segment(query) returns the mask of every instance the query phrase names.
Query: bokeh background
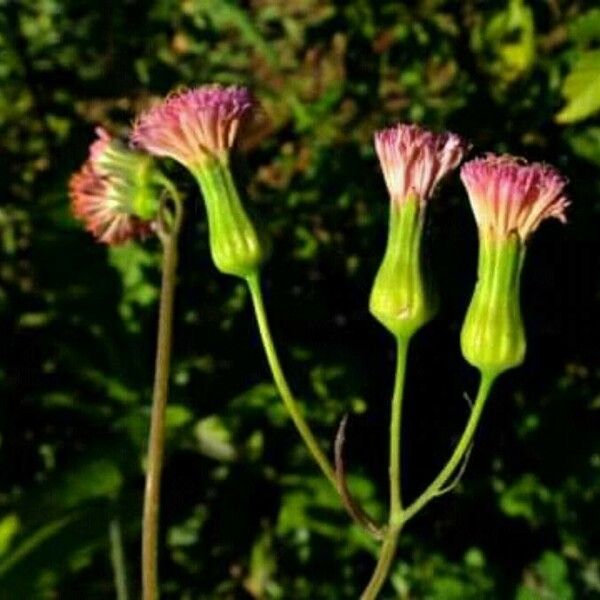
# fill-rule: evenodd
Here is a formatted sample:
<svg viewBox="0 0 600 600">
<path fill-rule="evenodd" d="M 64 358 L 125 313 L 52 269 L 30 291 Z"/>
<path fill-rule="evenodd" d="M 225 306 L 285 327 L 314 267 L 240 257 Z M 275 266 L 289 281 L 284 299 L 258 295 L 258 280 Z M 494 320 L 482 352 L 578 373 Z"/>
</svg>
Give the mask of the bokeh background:
<svg viewBox="0 0 600 600">
<path fill-rule="evenodd" d="M 84 160 L 96 123 L 125 135 L 136 112 L 175 88 L 215 81 L 250 85 L 263 105 L 265 119 L 242 142 L 236 172 L 250 209 L 272 235 L 274 252 L 264 272 L 267 305 L 285 366 L 321 441 L 329 450 L 342 414 L 351 413 L 346 452 L 352 488 L 374 514 L 385 515 L 388 411 L 393 374 L 393 341 L 367 312 L 368 294 L 386 242 L 387 197 L 371 142 L 374 129 L 402 120 L 462 133 L 474 143 L 474 152 L 506 151 L 557 165 L 571 178 L 570 224 L 546 223 L 531 242 L 525 269 L 523 299 L 529 347 L 525 366 L 503 377 L 489 403 L 465 477 L 454 492 L 434 502 L 406 528 L 385 598 L 448 600 L 488 599 L 559 600 L 600 598 L 600 369 L 599 364 L 600 8 L 584 0 L 423 1 L 359 0 L 0 0 L 0 596 L 1 600 L 115 598 L 114 573 L 122 549 L 130 598 L 139 597 L 139 527 L 154 348 L 160 256 L 156 241 L 108 249 L 95 243 L 70 216 L 66 189 L 69 175 Z M 187 196 L 187 222 L 183 233 L 162 517 L 161 572 L 165 599 L 356 599 L 372 571 L 375 548 L 348 520 L 296 435 L 270 380 L 243 284 L 217 273 L 209 260 L 205 214 L 196 188 L 182 168 L 167 166 Z M 413 498 L 441 467 L 468 416 L 463 394 L 476 391 L 476 373 L 461 359 L 457 336 L 475 279 L 476 230 L 464 191 L 454 174 L 432 204 L 427 236 L 442 301 L 440 316 L 417 336 L 411 356 L 404 424 L 404 489 Z"/>
</svg>

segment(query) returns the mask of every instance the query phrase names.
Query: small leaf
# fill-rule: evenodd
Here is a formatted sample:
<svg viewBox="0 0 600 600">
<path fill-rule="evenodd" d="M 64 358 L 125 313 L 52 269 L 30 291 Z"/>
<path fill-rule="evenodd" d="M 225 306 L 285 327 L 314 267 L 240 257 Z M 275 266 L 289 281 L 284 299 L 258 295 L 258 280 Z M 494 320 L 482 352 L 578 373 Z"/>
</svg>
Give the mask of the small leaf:
<svg viewBox="0 0 600 600">
<path fill-rule="evenodd" d="M 574 64 L 570 72 L 565 79 L 563 84 L 562 93 L 567 102 L 563 109 L 554 117 L 557 122 L 563 124 L 575 123 L 591 116 L 600 110 L 600 49 L 582 53 Z"/>
<path fill-rule="evenodd" d="M 225 461 L 230 462 L 235 460 L 237 456 L 237 452 L 231 441 L 231 434 L 220 417 L 216 415 L 212 415 L 199 421 L 195 428 L 195 434 L 198 444 L 200 452 L 219 461 Z"/>
<path fill-rule="evenodd" d="M 79 469 L 68 471 L 60 485 L 60 496 L 62 505 L 68 508 L 77 506 L 83 502 L 98 498 L 115 497 L 122 484 L 122 476 L 117 466 L 108 460 L 99 459 L 82 465 Z"/>
<path fill-rule="evenodd" d="M 519 517 L 524 518 L 533 525 L 537 525 L 544 516 L 542 509 L 547 507 L 551 500 L 551 495 L 550 490 L 541 483 L 535 475 L 531 474 L 525 474 L 503 492 L 500 498 L 500 507 L 505 514 L 511 517 L 515 518 Z"/>
<path fill-rule="evenodd" d="M 67 525 L 76 518 L 76 515 L 67 515 L 67 516 L 48 522 L 22 541 L 19 546 L 2 561 L 0 561 L 0 577 L 5 574 L 24 559 L 39 546 L 54 536 Z"/>
<path fill-rule="evenodd" d="M 568 579 L 569 574 L 567 564 L 564 558 L 555 552 L 545 552 L 537 563 L 533 568 L 532 572 L 525 572 L 525 583 L 518 588 L 516 596 L 516 600 L 537 600 L 543 598 L 550 600 L 572 600 L 575 598 L 574 591 Z"/>
<path fill-rule="evenodd" d="M 7 515 L 0 520 L 0 556 L 6 554 L 11 544 L 14 537 L 17 533 L 20 527 L 19 517 L 14 513 Z"/>
<path fill-rule="evenodd" d="M 582 131 L 573 132 L 568 135 L 567 141 L 574 153 L 596 165 L 600 166 L 600 127 L 589 127 Z"/>
<path fill-rule="evenodd" d="M 569 25 L 569 36 L 573 43 L 581 47 L 587 46 L 594 42 L 600 41 L 600 8 L 595 8 L 575 17 Z"/>
</svg>

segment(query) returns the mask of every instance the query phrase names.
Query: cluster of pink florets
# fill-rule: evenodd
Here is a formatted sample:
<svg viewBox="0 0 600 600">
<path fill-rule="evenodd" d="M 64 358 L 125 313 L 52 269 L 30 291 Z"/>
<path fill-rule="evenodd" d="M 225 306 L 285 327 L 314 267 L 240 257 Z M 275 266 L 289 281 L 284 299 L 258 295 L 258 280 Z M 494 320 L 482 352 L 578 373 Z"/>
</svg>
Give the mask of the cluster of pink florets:
<svg viewBox="0 0 600 600">
<path fill-rule="evenodd" d="M 98 138 L 91 144 L 89 158 L 71 178 L 69 182 L 69 193 L 73 215 L 84 223 L 86 229 L 100 242 L 112 245 L 120 244 L 132 239 L 143 237 L 151 231 L 153 224 L 130 213 L 126 207 L 131 199 L 122 195 L 127 194 L 129 186 L 119 173 L 109 171 L 101 165 L 102 161 L 111 144 L 116 142 L 103 128 L 96 128 Z"/>
<path fill-rule="evenodd" d="M 553 217 L 565 222 L 565 210 L 569 203 L 565 194 L 566 179 L 554 168 L 540 163 L 532 163 L 507 155 L 499 156 L 489 155 L 469 161 L 462 167 L 461 178 L 466 188 L 479 227 L 503 238 L 515 231 L 523 241 L 535 230 L 544 219 Z M 470 146 L 458 135 L 450 133 L 436 134 L 415 125 L 399 124 L 375 133 L 375 145 L 387 186 L 393 201 L 400 204 L 413 195 L 423 203 L 430 199 L 437 185 L 443 177 L 460 164 Z"/>
<path fill-rule="evenodd" d="M 467 162 L 461 169 L 461 178 L 466 188 L 479 227 L 484 231 L 489 231 L 498 237 L 504 237 L 513 232 L 517 232 L 522 240 L 526 240 L 544 219 L 552 217 L 565 222 L 565 210 L 569 203 L 565 193 L 567 181 L 554 167 L 541 163 L 528 163 L 524 160 L 505 155 L 490 155 Z"/>
<path fill-rule="evenodd" d="M 144 113 L 137 119 L 130 137 L 131 145 L 152 155 L 173 158 L 192 170 L 200 167 L 208 158 L 227 160 L 227 154 L 234 144 L 240 128 L 255 106 L 254 98 L 247 88 L 235 86 L 208 85 L 174 94 L 158 105 Z M 73 213 L 99 241 L 109 244 L 118 244 L 144 235 L 151 231 L 153 224 L 131 213 L 131 198 L 123 197 L 131 192 L 135 181 L 134 164 L 129 165 L 125 152 L 115 157 L 111 151 L 115 140 L 103 129 L 97 128 L 98 137 L 91 145 L 89 158 L 79 171 L 71 178 L 69 188 Z"/>
<path fill-rule="evenodd" d="M 254 96 L 245 88 L 236 86 L 224 87 L 217 85 L 209 85 L 174 94 L 164 101 L 140 116 L 135 123 L 131 138 L 134 145 L 156 156 L 173 158 L 192 170 L 211 157 L 223 157 L 233 146 L 241 126 L 251 113 L 255 105 Z"/>
<path fill-rule="evenodd" d="M 208 85 L 174 94 L 138 117 L 130 137 L 132 145 L 156 156 L 173 158 L 192 171 L 202 168 L 211 159 L 226 160 L 243 124 L 253 112 L 256 104 L 253 96 L 245 87 Z M 564 221 L 568 203 L 564 191 L 566 180 L 552 167 L 538 163 L 529 164 L 513 157 L 488 155 L 466 163 L 460 171 L 479 226 L 504 237 L 514 230 L 525 240 L 547 216 Z M 461 136 L 448 132 L 437 134 L 413 124 L 399 124 L 375 133 L 375 145 L 387 187 L 394 202 L 401 204 L 410 197 L 416 197 L 422 205 L 431 198 L 439 182 L 462 162 L 470 146 Z M 101 165 L 111 164 L 107 160 L 113 139 L 103 130 L 98 129 L 98 138 L 90 147 L 90 157 L 79 172 L 72 177 L 70 185 L 73 212 L 99 240 L 108 243 L 119 243 L 148 232 L 152 225 L 129 213 L 118 200 L 119 176 Z"/>
<path fill-rule="evenodd" d="M 459 136 L 450 132 L 437 134 L 412 124 L 399 124 L 375 133 L 375 146 L 382 168 L 387 187 L 393 200 L 401 203 L 414 194 L 422 203 L 431 197 L 436 186 L 443 177 L 460 164 L 469 148 L 469 144 Z"/>
</svg>

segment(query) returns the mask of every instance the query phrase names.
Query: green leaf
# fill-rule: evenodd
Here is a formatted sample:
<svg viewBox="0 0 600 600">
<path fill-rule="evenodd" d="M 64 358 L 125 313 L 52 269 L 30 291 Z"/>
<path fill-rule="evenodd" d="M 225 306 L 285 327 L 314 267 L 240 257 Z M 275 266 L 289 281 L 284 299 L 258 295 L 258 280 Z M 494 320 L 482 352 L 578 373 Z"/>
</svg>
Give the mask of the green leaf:
<svg viewBox="0 0 600 600">
<path fill-rule="evenodd" d="M 551 502 L 551 493 L 538 479 L 534 474 L 526 474 L 511 485 L 503 492 L 500 498 L 500 508 L 507 515 L 514 518 L 519 517 L 523 518 L 533 524 L 537 524 L 542 516 L 541 509 L 546 506 Z"/>
<path fill-rule="evenodd" d="M 574 590 L 568 580 L 568 569 L 567 564 L 564 558 L 555 552 L 545 552 L 533 569 L 533 573 L 529 576 L 525 575 L 526 583 L 520 586 L 517 591 L 516 600 L 538 600 L 542 599 L 553 600 L 571 600 L 575 598 Z"/>
<path fill-rule="evenodd" d="M 119 312 L 127 328 L 131 331 L 139 331 L 139 323 L 136 317 L 136 308 L 150 306 L 158 298 L 159 290 L 148 279 L 147 270 L 155 266 L 156 262 L 155 256 L 146 248 L 139 244 L 129 243 L 118 247 L 110 247 L 108 254 L 109 263 L 116 269 L 122 279 L 122 297 L 119 308 Z"/>
<path fill-rule="evenodd" d="M 272 532 L 267 528 L 257 539 L 252 548 L 249 565 L 249 573 L 244 583 L 247 590 L 249 590 L 253 597 L 258 598 L 268 597 L 271 598 L 284 598 L 283 592 L 274 580 L 274 576 L 277 566 L 277 556 L 273 548 Z"/>
<path fill-rule="evenodd" d="M 11 513 L 0 519 L 0 557 L 8 551 L 14 537 L 20 529 L 20 520 L 16 513 Z"/>
<path fill-rule="evenodd" d="M 223 421 L 218 415 L 212 415 L 199 421 L 195 428 L 195 434 L 200 452 L 219 461 L 225 461 L 230 462 L 235 460 L 237 456 L 237 452 L 231 441 L 231 435 Z"/>
<path fill-rule="evenodd" d="M 69 515 L 50 522 L 44 525 L 22 541 L 4 560 L 0 561 L 0 577 L 2 577 L 41 545 L 54 536 L 77 517 L 76 515 Z"/>
<path fill-rule="evenodd" d="M 567 137 L 567 141 L 574 153 L 594 164 L 600 166 L 600 127 L 589 127 L 582 131 L 572 133 Z"/>
<path fill-rule="evenodd" d="M 600 41 L 600 8 L 595 8 L 578 16 L 569 23 L 569 36 L 573 43 L 581 47 L 585 47 L 594 42 Z"/>
<path fill-rule="evenodd" d="M 567 102 L 561 111 L 554 117 L 558 123 L 565 124 L 574 123 L 585 119 L 600 111 L 600 50 L 593 50 L 581 54 L 573 65 L 571 70 L 563 82 L 562 93 Z"/>
<path fill-rule="evenodd" d="M 520 78 L 529 71 L 535 63 L 536 53 L 535 23 L 532 8 L 523 0 L 511 0 L 505 10 L 495 13 L 483 27 L 473 29 L 471 42 L 474 49 L 481 58 L 488 54 L 492 60 L 481 61 L 483 68 L 503 82 L 510 83 Z"/>
<path fill-rule="evenodd" d="M 98 498 L 115 497 L 122 484 L 122 476 L 116 465 L 108 460 L 100 459 L 85 463 L 76 470 L 72 470 L 66 473 L 61 483 L 59 491 L 62 505 L 68 508 L 75 507 L 83 502 Z"/>
</svg>

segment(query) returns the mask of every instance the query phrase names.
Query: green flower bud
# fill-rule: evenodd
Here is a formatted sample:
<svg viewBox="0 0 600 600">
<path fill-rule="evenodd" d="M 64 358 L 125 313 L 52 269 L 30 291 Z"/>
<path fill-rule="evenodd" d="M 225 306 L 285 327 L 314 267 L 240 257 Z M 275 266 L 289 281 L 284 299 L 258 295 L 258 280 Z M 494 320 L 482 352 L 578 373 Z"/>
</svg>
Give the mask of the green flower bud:
<svg viewBox="0 0 600 600">
<path fill-rule="evenodd" d="M 433 317 L 436 309 L 436 303 L 430 287 L 425 279 L 422 267 L 421 241 L 426 207 L 440 181 L 459 164 L 469 146 L 463 139 L 452 133 L 437 134 L 417 126 L 401 124 L 376 132 L 374 137 L 375 147 L 390 196 L 391 204 L 388 240 L 384 258 L 376 277 L 370 299 L 370 311 L 394 336 L 408 338 Z"/>
<path fill-rule="evenodd" d="M 526 340 L 520 306 L 520 277 L 525 251 L 524 244 L 516 232 L 500 239 L 490 232 L 480 234 L 480 245 L 478 267 L 478 281 L 461 331 L 461 346 L 463 355 L 468 362 L 482 371 L 496 375 L 521 364 L 524 360 L 526 349 Z"/>
<path fill-rule="evenodd" d="M 421 242 L 423 231 L 423 213 L 421 204 L 415 195 L 411 195 L 403 203 L 395 202 L 391 203 L 388 239 L 384 257 L 375 279 L 370 298 L 370 312 L 396 337 L 409 337 L 433 317 L 436 311 L 436 302 L 430 286 L 426 280 L 423 272 Z"/>
<path fill-rule="evenodd" d="M 244 209 L 240 199 L 228 163 L 222 159 L 217 158 L 204 162 L 194 173 L 201 188 L 206 203 L 208 218 L 210 251 L 214 263 L 221 272 L 245 278 L 256 273 L 266 257 L 266 249 Z"/>
<path fill-rule="evenodd" d="M 461 336 L 462 351 L 466 360 L 484 372 L 495 375 L 521 364 L 525 357 L 526 343 L 520 307 L 520 275 L 525 253 L 525 245 L 531 235 L 546 218 L 553 218 L 566 222 L 565 211 L 569 203 L 565 193 L 566 179 L 553 167 L 540 163 L 528 163 L 522 159 L 507 155 L 500 156 L 490 154 L 468 162 L 461 168 L 461 178 L 466 188 L 479 230 L 480 243 L 477 285 L 465 319 Z"/>
</svg>

